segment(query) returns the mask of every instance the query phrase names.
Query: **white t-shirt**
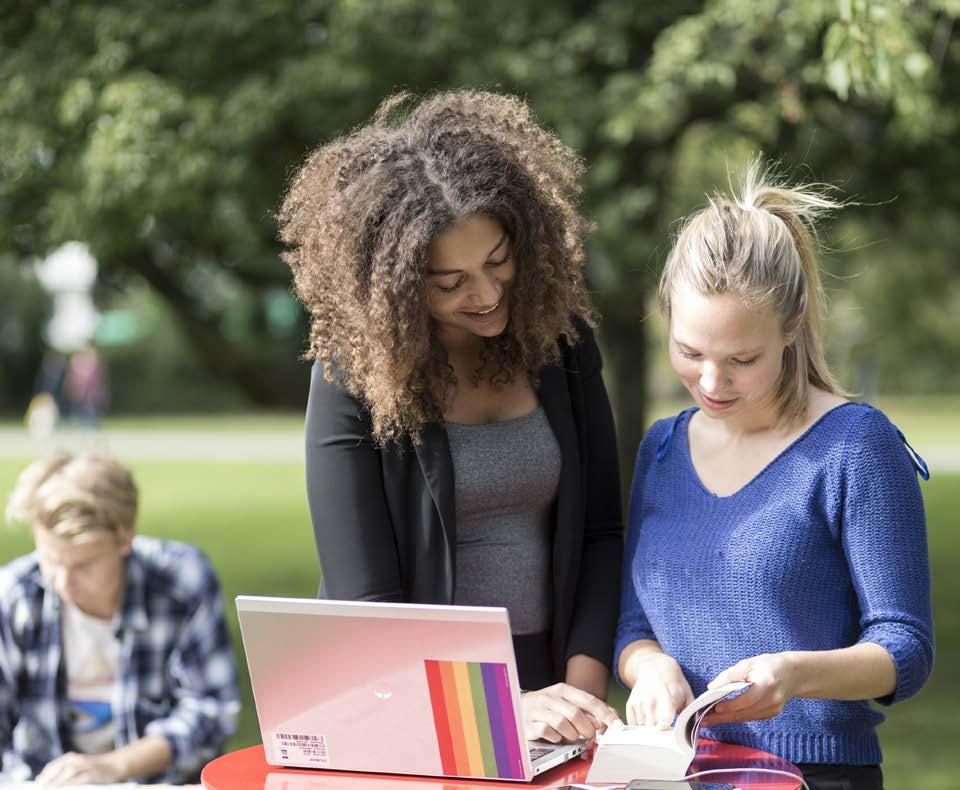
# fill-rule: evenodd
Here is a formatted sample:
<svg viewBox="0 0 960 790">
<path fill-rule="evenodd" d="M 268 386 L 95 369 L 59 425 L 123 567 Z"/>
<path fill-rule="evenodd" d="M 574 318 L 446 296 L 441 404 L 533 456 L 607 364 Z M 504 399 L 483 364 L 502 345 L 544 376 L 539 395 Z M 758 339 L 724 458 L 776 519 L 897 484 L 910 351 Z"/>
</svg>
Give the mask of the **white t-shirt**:
<svg viewBox="0 0 960 790">
<path fill-rule="evenodd" d="M 62 606 L 63 644 L 66 663 L 67 685 L 67 700 L 73 743 L 79 751 L 88 754 L 99 754 L 115 749 L 118 726 L 114 716 L 113 701 L 118 671 L 120 643 L 113 631 L 112 622 L 86 614 L 73 605 L 61 600 Z"/>
</svg>

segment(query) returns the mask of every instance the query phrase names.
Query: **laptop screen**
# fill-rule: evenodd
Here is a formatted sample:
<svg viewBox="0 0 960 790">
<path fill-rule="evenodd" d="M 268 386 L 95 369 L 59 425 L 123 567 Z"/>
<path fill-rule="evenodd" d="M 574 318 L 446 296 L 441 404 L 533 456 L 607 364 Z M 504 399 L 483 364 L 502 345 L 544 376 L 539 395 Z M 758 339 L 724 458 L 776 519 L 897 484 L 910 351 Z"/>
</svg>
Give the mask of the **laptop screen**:
<svg viewBox="0 0 960 790">
<path fill-rule="evenodd" d="M 519 688 L 506 609 L 269 598 L 237 597 L 241 628 L 267 761 L 273 765 L 442 776 L 529 779 L 531 774 L 519 715 Z"/>
</svg>

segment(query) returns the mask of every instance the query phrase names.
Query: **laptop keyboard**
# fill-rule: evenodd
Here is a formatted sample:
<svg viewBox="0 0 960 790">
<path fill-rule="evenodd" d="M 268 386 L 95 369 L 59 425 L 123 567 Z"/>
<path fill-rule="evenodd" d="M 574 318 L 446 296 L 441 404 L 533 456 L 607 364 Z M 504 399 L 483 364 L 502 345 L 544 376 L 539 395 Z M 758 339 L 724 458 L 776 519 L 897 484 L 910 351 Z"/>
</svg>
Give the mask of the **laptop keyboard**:
<svg viewBox="0 0 960 790">
<path fill-rule="evenodd" d="M 552 748 L 542 747 L 529 747 L 529 756 L 531 761 L 534 761 L 547 754 L 551 753 L 553 750 Z"/>
</svg>

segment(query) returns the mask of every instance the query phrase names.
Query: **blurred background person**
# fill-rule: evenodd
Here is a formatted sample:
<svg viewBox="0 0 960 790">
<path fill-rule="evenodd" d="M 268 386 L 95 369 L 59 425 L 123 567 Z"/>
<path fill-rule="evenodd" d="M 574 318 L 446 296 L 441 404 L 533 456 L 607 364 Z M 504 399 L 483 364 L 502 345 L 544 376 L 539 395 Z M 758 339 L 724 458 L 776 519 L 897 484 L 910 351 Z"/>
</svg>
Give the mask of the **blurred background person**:
<svg viewBox="0 0 960 790">
<path fill-rule="evenodd" d="M 37 372 L 34 388 L 35 394 L 48 393 L 52 398 L 59 414 L 64 414 L 66 410 L 65 389 L 65 382 L 67 370 L 67 358 L 63 353 L 55 349 L 48 349 L 44 354 L 39 368 Z"/>
<path fill-rule="evenodd" d="M 220 752 L 235 727 L 240 701 L 218 579 L 204 555 L 191 545 L 134 535 L 139 492 L 129 471 L 109 456 L 86 454 L 58 456 L 32 463 L 20 474 L 7 506 L 7 520 L 31 526 L 36 551 L 0 567 L 0 780 L 15 782 L 35 778 L 47 787 L 115 783 L 131 780 L 176 782 L 197 781 L 201 767 Z"/>
<path fill-rule="evenodd" d="M 64 390 L 67 403 L 69 417 L 82 425 L 89 427 L 96 427 L 109 404 L 109 388 L 106 368 L 94 345 L 88 344 L 70 356 L 64 383 Z"/>
</svg>

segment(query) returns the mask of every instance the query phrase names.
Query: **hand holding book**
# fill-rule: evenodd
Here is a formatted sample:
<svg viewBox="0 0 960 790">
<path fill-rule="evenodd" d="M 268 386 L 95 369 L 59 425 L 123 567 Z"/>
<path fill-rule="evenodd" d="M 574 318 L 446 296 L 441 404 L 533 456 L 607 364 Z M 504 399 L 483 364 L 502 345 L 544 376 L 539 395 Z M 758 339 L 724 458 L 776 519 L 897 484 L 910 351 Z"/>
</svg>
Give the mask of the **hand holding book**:
<svg viewBox="0 0 960 790">
<path fill-rule="evenodd" d="M 723 671 L 709 684 L 710 689 L 727 683 L 745 680 L 751 684 L 751 689 L 740 698 L 719 704 L 704 724 L 708 726 L 770 718 L 779 715 L 792 698 L 851 700 L 887 698 L 897 689 L 897 670 L 890 652 L 880 645 L 869 641 L 862 641 L 848 647 L 826 650 L 791 651 L 757 655 L 743 660 Z"/>
<path fill-rule="evenodd" d="M 704 719 L 703 726 L 710 726 L 723 723 L 732 723 L 771 718 L 781 713 L 784 707 L 796 694 L 797 669 L 790 653 L 761 654 L 745 659 L 723 671 L 707 685 L 710 690 L 733 682 L 747 681 L 751 688 L 736 697 L 719 702 Z"/>
</svg>

